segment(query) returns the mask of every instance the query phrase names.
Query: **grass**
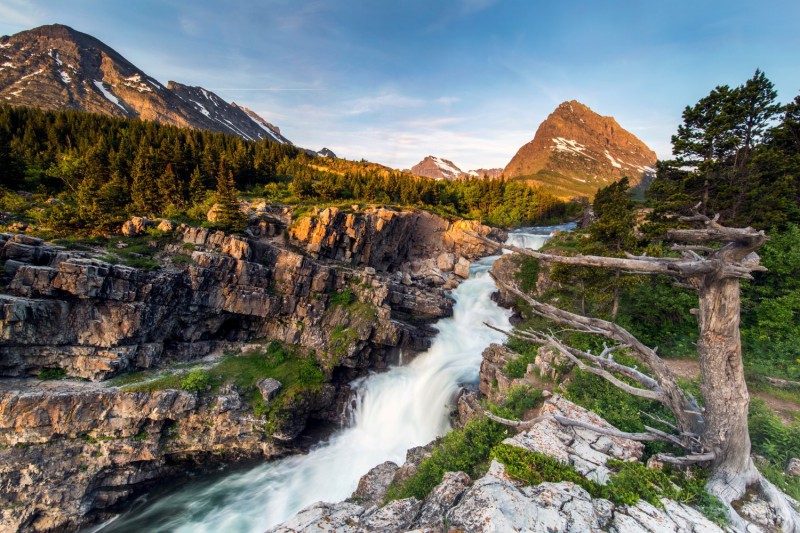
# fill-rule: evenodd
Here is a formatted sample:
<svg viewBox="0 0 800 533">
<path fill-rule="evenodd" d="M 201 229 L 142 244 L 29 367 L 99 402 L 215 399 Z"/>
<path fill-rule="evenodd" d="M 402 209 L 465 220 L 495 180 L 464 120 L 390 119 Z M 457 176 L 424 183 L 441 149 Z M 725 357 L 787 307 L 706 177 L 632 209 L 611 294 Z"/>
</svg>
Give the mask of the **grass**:
<svg viewBox="0 0 800 533">
<path fill-rule="evenodd" d="M 315 393 L 327 379 L 312 355 L 304 355 L 277 341 L 271 341 L 262 348 L 242 355 L 228 354 L 211 368 L 186 367 L 171 373 L 160 371 L 145 371 L 128 374 L 111 379 L 109 383 L 131 392 L 151 392 L 168 389 L 182 389 L 201 395 L 215 393 L 224 385 L 231 384 L 241 393 L 256 415 L 268 417 L 267 425 L 271 431 L 278 431 L 282 423 L 291 414 L 288 409 L 298 396 Z M 256 383 L 265 378 L 272 378 L 281 382 L 282 387 L 274 399 L 267 406 Z"/>
<path fill-rule="evenodd" d="M 358 338 L 357 332 L 352 328 L 339 325 L 331 332 L 329 345 L 331 353 L 339 358 L 346 356 L 350 347 Z"/>
<path fill-rule="evenodd" d="M 800 499 L 800 478 L 787 475 L 785 471 L 790 459 L 794 457 L 800 457 L 800 422 L 789 426 L 784 425 L 778 417 L 766 407 L 762 401 L 754 399 L 750 403 L 749 426 L 753 453 L 765 459 L 756 464 L 763 475 L 787 494 L 796 499 Z"/>
</svg>

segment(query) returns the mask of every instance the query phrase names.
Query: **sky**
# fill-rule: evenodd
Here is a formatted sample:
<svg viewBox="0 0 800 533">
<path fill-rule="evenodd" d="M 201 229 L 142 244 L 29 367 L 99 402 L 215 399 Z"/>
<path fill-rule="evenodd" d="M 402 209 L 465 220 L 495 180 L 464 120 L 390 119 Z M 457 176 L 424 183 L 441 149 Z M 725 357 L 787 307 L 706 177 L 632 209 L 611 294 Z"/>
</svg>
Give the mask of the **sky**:
<svg viewBox="0 0 800 533">
<path fill-rule="evenodd" d="M 368 160 L 407 169 L 429 154 L 449 159 L 463 169 L 504 167 L 521 146 L 532 139 L 539 124 L 563 101 L 576 99 L 602 115 L 614 116 L 622 127 L 639 137 L 663 158 L 671 156 L 670 137 L 680 124 L 683 107 L 692 105 L 718 85 L 741 85 L 760 67 L 775 85 L 782 103 L 800 94 L 800 60 L 799 1 L 683 0 L 590 1 L 490 0 L 251 0 L 244 2 L 197 0 L 68 0 L 0 0 L 0 35 L 9 35 L 44 24 L 61 23 L 98 38 L 162 84 L 170 80 L 211 89 L 225 99 L 247 106 L 277 126 L 296 145 L 316 149 L 328 147 L 340 157 Z"/>
</svg>

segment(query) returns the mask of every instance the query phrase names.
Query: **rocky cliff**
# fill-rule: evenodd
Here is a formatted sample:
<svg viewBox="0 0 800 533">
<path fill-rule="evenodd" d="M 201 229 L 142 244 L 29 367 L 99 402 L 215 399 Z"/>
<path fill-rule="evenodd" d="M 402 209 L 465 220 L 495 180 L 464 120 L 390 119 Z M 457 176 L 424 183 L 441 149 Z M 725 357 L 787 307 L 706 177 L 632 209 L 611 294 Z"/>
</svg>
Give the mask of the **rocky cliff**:
<svg viewBox="0 0 800 533">
<path fill-rule="evenodd" d="M 368 209 L 362 212 L 346 212 L 336 208 L 326 208 L 316 216 L 303 218 L 294 224 L 290 232 L 292 237 L 302 243 L 312 257 L 330 259 L 361 267 L 370 267 L 382 272 L 427 272 L 442 280 L 442 273 L 454 271 L 458 275 L 465 278 L 468 274 L 469 261 L 488 255 L 499 253 L 500 247 L 494 247 L 467 234 L 476 233 L 500 241 L 507 239 L 503 231 L 484 226 L 477 222 L 461 220 L 450 222 L 438 216 L 425 212 L 400 211 L 384 208 Z"/>
<path fill-rule="evenodd" d="M 505 168 L 504 175 L 508 178 L 516 178 L 544 188 L 565 199 L 580 196 L 592 197 L 598 189 L 627 176 L 633 186 L 643 183 L 646 187 L 655 175 L 656 154 L 640 140 L 620 126 L 613 117 L 601 116 L 582 104 L 573 100 L 559 105 L 538 128 L 532 141 L 522 146 Z"/>
<path fill-rule="evenodd" d="M 129 118 L 138 118 L 168 124 L 236 135 L 249 140 L 266 140 L 292 144 L 280 134 L 280 130 L 247 108 L 226 102 L 215 94 L 200 87 L 191 87 L 174 82 L 165 87 L 110 47 L 93 37 L 62 25 L 48 25 L 0 38 L 0 99 L 13 105 L 24 105 L 56 110 L 71 109 Z"/>
<path fill-rule="evenodd" d="M 0 483 L 4 496 L 0 511 L 2 530 L 68 531 L 106 516 L 139 491 L 200 461 L 209 466 L 248 457 L 271 457 L 293 450 L 309 418 L 337 423 L 348 400 L 348 382 L 368 369 L 386 367 L 402 347 L 407 355 L 426 348 L 432 331 L 425 324 L 452 312 L 452 301 L 444 291 L 442 278 L 458 283 L 454 271 L 468 276 L 469 260 L 493 250 L 471 242 L 463 229 L 488 234 L 491 229 L 469 223 L 451 223 L 430 214 L 374 210 L 354 215 L 326 209 L 317 218 L 301 219 L 292 232 L 298 239 L 286 241 L 281 227 L 292 219 L 285 209 L 251 205 L 255 218 L 243 237 L 162 221 L 135 218 L 123 225 L 124 236 L 99 247 L 68 248 L 20 234 L 0 234 L 0 258 L 4 271 L 0 293 L 0 383 Z M 265 341 L 277 341 L 314 359 L 324 381 L 309 388 L 272 399 L 282 385 L 266 383 L 251 390 L 228 382 L 193 393 L 178 389 L 181 378 L 151 388 L 146 383 L 169 375 L 176 361 L 202 370 L 220 363 L 223 353 L 258 353 Z M 161 268 L 148 271 L 108 261 L 128 249 L 152 248 Z M 128 381 L 143 386 L 116 386 L 107 379 L 144 371 L 158 373 Z M 36 376 L 68 376 L 63 381 L 40 381 Z"/>
</svg>

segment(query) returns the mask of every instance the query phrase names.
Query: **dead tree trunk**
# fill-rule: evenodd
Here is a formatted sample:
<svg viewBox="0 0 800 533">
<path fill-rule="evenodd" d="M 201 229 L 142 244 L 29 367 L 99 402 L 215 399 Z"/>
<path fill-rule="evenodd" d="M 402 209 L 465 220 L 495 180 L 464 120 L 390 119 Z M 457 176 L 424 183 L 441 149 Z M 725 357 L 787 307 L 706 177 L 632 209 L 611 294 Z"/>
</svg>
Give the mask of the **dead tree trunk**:
<svg viewBox="0 0 800 533">
<path fill-rule="evenodd" d="M 739 284 L 737 279 L 717 280 L 699 290 L 699 309 L 697 313 L 700 331 L 697 347 L 703 381 L 701 388 L 704 400 L 706 427 L 701 436 L 704 447 L 716 454 L 712 466 L 714 475 L 711 481 L 714 485 L 713 491 L 725 501 L 732 501 L 741 497 L 747 486 L 758 480 L 758 474 L 750 458 L 751 445 L 748 426 L 749 395 L 745 381 L 739 327 Z"/>
<path fill-rule="evenodd" d="M 659 401 L 675 414 L 675 435 L 648 427 L 647 439 L 637 434 L 628 437 L 640 440 L 663 440 L 684 449 L 688 454 L 682 457 L 661 456 L 662 460 L 679 464 L 703 463 L 711 467 L 712 473 L 707 489 L 727 504 L 734 527 L 741 530 L 746 526 L 730 504 L 743 496 L 748 486 L 758 483 L 780 518 L 784 530 L 800 532 L 800 518 L 781 493 L 758 473 L 750 457 L 751 447 L 748 426 L 749 396 L 745 382 L 739 329 L 740 311 L 739 279 L 752 279 L 751 271 L 764 270 L 754 252 L 768 240 L 763 232 L 747 228 L 727 228 L 695 210 L 692 216 L 681 218 L 685 222 L 701 225 L 698 229 L 668 231 L 668 239 L 689 244 L 675 245 L 672 249 L 681 253 L 682 257 L 664 257 L 630 256 L 623 258 L 592 256 L 559 256 L 506 246 L 510 250 L 553 263 L 609 268 L 631 274 L 661 274 L 677 278 L 676 285 L 697 290 L 700 307 L 696 310 L 700 333 L 697 347 L 701 370 L 704 408 L 698 407 L 693 398 L 680 389 L 677 380 L 654 350 L 644 345 L 629 332 L 614 323 L 571 313 L 538 301 L 514 287 L 498 282 L 501 286 L 527 301 L 535 313 L 576 330 L 601 335 L 620 344 L 610 349 L 626 348 L 651 370 L 653 378 L 640 374 L 637 370 L 565 345 L 555 336 L 532 331 L 519 331 L 513 334 L 532 342 L 550 345 L 582 368 L 602 377 L 633 394 Z M 632 387 L 615 378 L 613 373 L 622 374 L 638 382 L 641 387 Z M 569 420 L 558 420 L 569 425 Z"/>
</svg>

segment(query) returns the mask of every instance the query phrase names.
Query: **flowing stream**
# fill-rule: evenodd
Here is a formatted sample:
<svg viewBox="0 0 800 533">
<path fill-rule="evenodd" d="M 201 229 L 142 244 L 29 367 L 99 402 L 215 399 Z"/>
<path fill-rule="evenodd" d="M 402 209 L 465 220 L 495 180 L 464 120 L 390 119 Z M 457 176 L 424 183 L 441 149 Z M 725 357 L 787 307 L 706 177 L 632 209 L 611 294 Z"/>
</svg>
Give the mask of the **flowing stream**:
<svg viewBox="0 0 800 533">
<path fill-rule="evenodd" d="M 151 501 L 139 502 L 123 515 L 94 529 L 103 533 L 138 532 L 263 532 L 268 528 L 284 521 L 309 504 L 319 501 L 339 501 L 351 496 L 363 474 L 384 461 L 402 464 L 409 448 L 426 444 L 450 429 L 449 414 L 460 384 L 477 383 L 482 351 L 492 342 L 502 342 L 503 335 L 482 325 L 488 322 L 500 327 L 509 327 L 510 312 L 497 306 L 489 297 L 496 287 L 487 273 L 496 257 L 487 257 L 473 264 L 470 277 L 452 292 L 456 302 L 453 316 L 436 322 L 438 332 L 430 348 L 408 364 L 362 378 L 351 384 L 358 398 L 351 425 L 315 446 L 306 454 L 260 464 L 248 470 L 232 472 L 216 478 L 192 481 Z M 516 246 L 537 249 L 548 239 L 552 230 L 561 228 L 525 228 L 510 233 L 508 243 Z"/>
</svg>

